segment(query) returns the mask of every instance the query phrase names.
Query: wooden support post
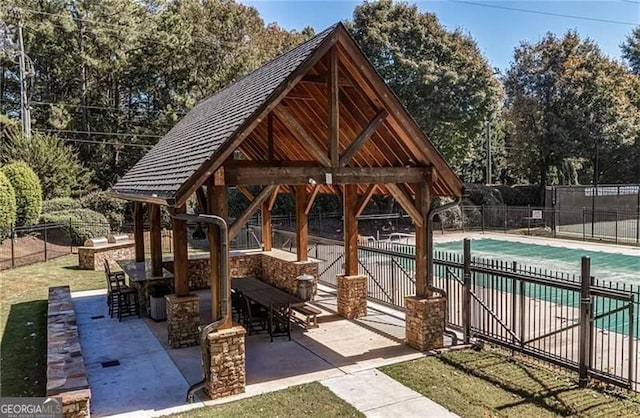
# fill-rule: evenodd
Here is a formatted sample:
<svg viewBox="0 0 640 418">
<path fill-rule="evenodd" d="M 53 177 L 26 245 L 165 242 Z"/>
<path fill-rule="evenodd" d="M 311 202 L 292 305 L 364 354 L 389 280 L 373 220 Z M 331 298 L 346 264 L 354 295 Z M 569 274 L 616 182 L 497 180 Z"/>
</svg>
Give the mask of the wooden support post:
<svg viewBox="0 0 640 418">
<path fill-rule="evenodd" d="M 357 250 L 358 244 L 358 226 L 357 219 L 355 215 L 357 208 L 357 185 L 343 185 L 344 237 L 345 259 L 345 276 L 354 276 L 358 274 L 358 254 Z"/>
<path fill-rule="evenodd" d="M 415 205 L 422 217 L 422 225 L 415 225 L 416 231 L 416 271 L 415 276 L 416 292 L 416 296 L 423 297 L 429 296 L 428 285 L 427 287 L 429 274 L 428 270 L 429 262 L 429 258 L 433 256 L 429 252 L 430 245 L 428 241 L 430 238 L 428 232 L 427 218 L 431 203 L 430 185 L 427 182 L 416 184 Z"/>
<path fill-rule="evenodd" d="M 181 220 L 173 219 L 173 241 L 175 294 L 177 297 L 186 296 L 189 294 L 188 276 L 188 240 L 187 221 Z M 186 213 L 186 205 L 174 208 L 173 210 L 176 215 Z"/>
<path fill-rule="evenodd" d="M 134 202 L 134 232 L 135 258 L 136 262 L 145 262 L 144 234 L 144 210 L 143 203 L 139 202 Z"/>
<path fill-rule="evenodd" d="M 272 224 L 271 215 L 270 200 L 265 200 L 262 205 L 262 235 L 263 251 L 272 251 Z"/>
<path fill-rule="evenodd" d="M 296 237 L 297 259 L 299 261 L 306 261 L 308 258 L 308 218 L 305 212 L 308 199 L 307 189 L 306 186 L 296 186 L 295 189 L 296 215 Z"/>
<path fill-rule="evenodd" d="M 223 256 L 221 249 L 220 232 L 218 226 L 210 224 L 208 228 L 208 236 L 210 256 L 211 263 L 210 268 L 210 281 L 212 301 L 211 307 L 213 320 L 217 320 L 225 313 L 221 311 L 221 296 L 219 292 L 221 279 L 219 266 Z M 223 184 L 224 176 L 219 169 L 208 181 L 207 188 L 208 214 L 219 216 L 226 220 L 228 219 L 228 201 L 227 188 Z M 232 327 L 232 322 L 230 308 L 230 303 L 227 315 L 227 320 L 219 329 L 226 329 Z M 230 302 L 230 293 L 226 296 Z"/>
<path fill-rule="evenodd" d="M 148 209 L 150 224 L 151 224 L 150 239 L 151 264 L 153 276 L 162 276 L 162 242 L 161 223 L 160 206 L 157 204 L 148 204 Z"/>
<path fill-rule="evenodd" d="M 328 105 L 329 111 L 329 146 L 331 166 L 333 167 L 337 167 L 339 163 L 339 90 L 338 79 L 339 75 L 338 54 L 335 46 L 329 53 L 330 63 L 328 74 L 328 93 L 329 101 Z"/>
</svg>

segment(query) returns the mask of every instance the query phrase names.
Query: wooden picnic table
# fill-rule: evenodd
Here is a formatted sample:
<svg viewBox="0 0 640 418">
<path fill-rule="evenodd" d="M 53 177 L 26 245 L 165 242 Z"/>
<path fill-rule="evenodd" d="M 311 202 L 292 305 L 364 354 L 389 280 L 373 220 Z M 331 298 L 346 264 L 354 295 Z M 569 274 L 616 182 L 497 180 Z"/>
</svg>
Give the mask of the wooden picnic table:
<svg viewBox="0 0 640 418">
<path fill-rule="evenodd" d="M 267 308 L 274 307 L 288 307 L 301 306 L 305 304 L 304 300 L 296 296 L 283 291 L 257 278 L 248 277 L 246 278 L 238 278 L 232 279 L 232 288 L 240 292 L 255 302 Z"/>
</svg>

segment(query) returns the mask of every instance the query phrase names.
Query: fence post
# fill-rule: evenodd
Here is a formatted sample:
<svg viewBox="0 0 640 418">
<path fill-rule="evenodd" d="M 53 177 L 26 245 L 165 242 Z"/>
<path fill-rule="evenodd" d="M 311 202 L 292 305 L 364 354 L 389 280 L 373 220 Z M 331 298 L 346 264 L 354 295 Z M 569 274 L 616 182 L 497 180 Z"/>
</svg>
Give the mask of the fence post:
<svg viewBox="0 0 640 418">
<path fill-rule="evenodd" d="M 504 233 L 508 232 L 507 231 L 507 227 L 508 209 L 506 203 L 504 206 L 504 217 L 503 221 L 504 229 Z"/>
<path fill-rule="evenodd" d="M 485 230 L 485 206 L 483 203 L 481 206 L 481 225 L 482 231 L 484 234 Z"/>
<path fill-rule="evenodd" d="M 586 210 L 587 209 L 583 208 L 582 215 L 582 223 L 583 237 L 583 241 L 586 241 L 586 233 L 585 229 L 586 227 L 585 223 L 586 217 Z"/>
<path fill-rule="evenodd" d="M 618 213 L 618 209 L 616 209 L 615 214 L 616 214 L 615 225 L 615 242 L 617 245 L 618 241 L 618 220 L 619 218 Z"/>
<path fill-rule="evenodd" d="M 527 207 L 527 217 L 526 215 L 527 223 L 527 235 L 530 235 L 530 229 L 531 213 L 531 209 L 529 204 Z"/>
<path fill-rule="evenodd" d="M 11 245 L 11 269 L 15 268 L 15 241 L 16 237 L 15 232 L 15 225 L 12 224 L 11 227 L 10 237 Z"/>
<path fill-rule="evenodd" d="M 512 278 L 511 299 L 511 311 L 512 315 L 511 320 L 511 326 L 513 334 L 512 339 L 512 343 L 515 347 L 516 340 L 515 342 L 516 320 L 516 286 L 517 280 Z M 512 270 L 514 274 L 517 272 L 517 262 L 513 260 L 512 265 Z M 512 355 L 515 353 L 512 349 Z"/>
<path fill-rule="evenodd" d="M 463 305 L 462 309 L 463 317 L 463 338 L 465 344 L 469 344 L 471 333 L 471 243 L 468 238 L 463 241 L 464 254 L 463 255 L 464 270 L 463 275 Z"/>
<path fill-rule="evenodd" d="M 553 237 L 556 238 L 557 234 L 557 211 L 555 205 L 555 203 L 552 207 L 552 223 L 553 233 Z"/>
<path fill-rule="evenodd" d="M 578 354 L 579 372 L 579 385 L 584 388 L 588 382 L 588 368 L 589 360 L 587 357 L 591 350 L 591 338 L 590 334 L 591 326 L 591 304 L 590 287 L 591 283 L 590 266 L 590 257 L 584 255 L 581 260 L 581 288 L 580 311 L 579 350 Z"/>
<path fill-rule="evenodd" d="M 395 260 L 392 255 L 391 262 L 391 282 L 392 300 L 392 304 L 396 306 L 396 269 Z"/>
<path fill-rule="evenodd" d="M 73 246 L 72 227 L 72 220 L 70 216 L 68 226 L 68 234 L 70 242 L 69 243 L 70 249 L 70 253 L 73 253 Z"/>
<path fill-rule="evenodd" d="M 43 234 L 44 238 L 44 260 L 45 262 L 48 261 L 47 246 L 47 239 L 48 241 L 47 232 L 47 223 L 45 223 L 44 226 Z"/>
</svg>

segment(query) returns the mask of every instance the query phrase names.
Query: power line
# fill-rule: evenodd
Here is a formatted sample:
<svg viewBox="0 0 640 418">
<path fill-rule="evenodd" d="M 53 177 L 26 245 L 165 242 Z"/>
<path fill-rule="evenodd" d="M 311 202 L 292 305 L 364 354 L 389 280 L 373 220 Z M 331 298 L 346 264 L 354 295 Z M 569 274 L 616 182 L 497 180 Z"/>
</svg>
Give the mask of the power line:
<svg viewBox="0 0 640 418">
<path fill-rule="evenodd" d="M 161 138 L 164 136 L 162 135 L 143 134 L 131 133 L 103 132 L 99 131 L 85 131 L 73 130 L 51 129 L 44 129 L 39 132 L 54 133 L 73 133 L 91 135 L 109 136 L 130 137 L 140 137 L 157 138 Z"/>
<path fill-rule="evenodd" d="M 558 17 L 568 18 L 580 20 L 604 23 L 615 24 L 630 26 L 638 26 L 638 23 L 633 23 L 629 22 L 595 18 L 558 13 L 527 9 L 491 4 L 479 3 L 471 1 L 459 0 L 451 0 L 451 2 L 456 3 L 467 4 L 482 7 L 505 10 L 536 14 Z"/>
<path fill-rule="evenodd" d="M 65 137 L 59 137 L 58 139 L 68 142 L 86 143 L 93 144 L 103 145 L 120 146 L 125 146 L 143 148 L 150 148 L 154 145 L 148 144 L 125 143 L 113 141 L 102 141 L 96 140 L 75 138 Z M 36 132 L 42 133 L 46 132 L 46 130 L 36 130 Z"/>
<path fill-rule="evenodd" d="M 120 111 L 124 112 L 133 111 L 138 111 L 134 108 L 126 108 L 110 107 L 102 106 L 86 105 L 79 104 L 59 103 L 47 102 L 35 101 L 31 101 L 30 104 L 37 105 L 47 105 L 67 107 L 82 108 L 101 110 Z M 143 111 L 149 114 L 162 113 L 164 110 L 153 110 L 151 111 Z M 180 111 L 174 112 L 179 115 L 184 115 L 188 112 Z"/>
</svg>

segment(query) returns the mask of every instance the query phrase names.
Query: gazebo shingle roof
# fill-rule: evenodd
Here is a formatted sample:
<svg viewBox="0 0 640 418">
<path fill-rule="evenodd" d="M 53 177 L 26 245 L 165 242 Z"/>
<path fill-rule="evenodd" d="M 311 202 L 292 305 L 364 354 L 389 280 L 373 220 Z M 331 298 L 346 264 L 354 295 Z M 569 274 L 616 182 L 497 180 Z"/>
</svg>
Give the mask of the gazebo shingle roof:
<svg viewBox="0 0 640 418">
<path fill-rule="evenodd" d="M 182 119 L 129 171 L 122 177 L 112 189 L 116 193 L 127 195 L 146 195 L 169 200 L 173 199 L 179 188 L 226 142 L 231 139 L 249 118 L 265 104 L 276 90 L 317 48 L 332 32 L 337 25 L 333 25 L 306 42 L 266 64 L 238 81 L 199 103 Z"/>
</svg>

